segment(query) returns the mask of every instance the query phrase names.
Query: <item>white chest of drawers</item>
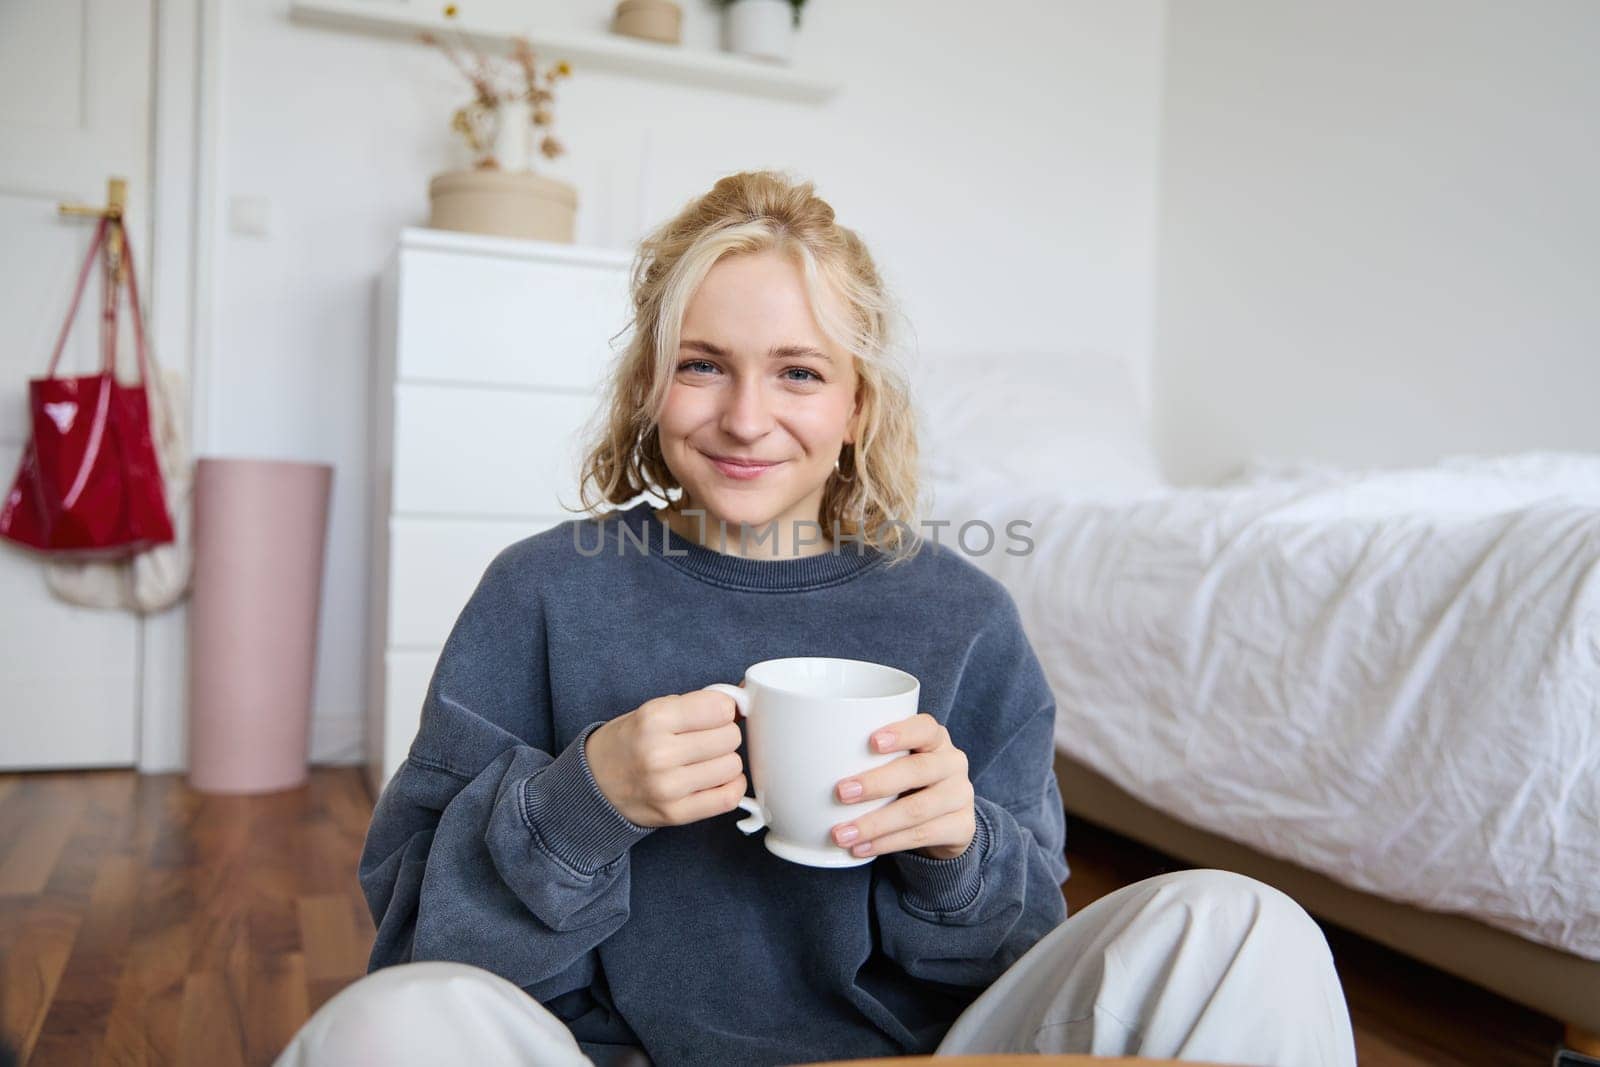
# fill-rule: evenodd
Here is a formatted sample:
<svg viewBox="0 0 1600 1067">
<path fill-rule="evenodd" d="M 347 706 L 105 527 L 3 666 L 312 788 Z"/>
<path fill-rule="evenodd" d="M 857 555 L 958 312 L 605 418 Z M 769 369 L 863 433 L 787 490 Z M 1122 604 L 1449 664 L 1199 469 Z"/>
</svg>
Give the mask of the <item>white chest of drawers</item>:
<svg viewBox="0 0 1600 1067">
<path fill-rule="evenodd" d="M 444 639 L 490 560 L 510 543 L 575 516 L 561 505 L 576 505 L 579 431 L 597 409 L 602 378 L 628 319 L 628 254 L 615 251 L 408 227 L 380 280 L 378 342 L 371 389 L 371 550 L 367 638 L 367 763 L 375 795 L 403 760 L 417 729 L 426 689 Z"/>
</svg>

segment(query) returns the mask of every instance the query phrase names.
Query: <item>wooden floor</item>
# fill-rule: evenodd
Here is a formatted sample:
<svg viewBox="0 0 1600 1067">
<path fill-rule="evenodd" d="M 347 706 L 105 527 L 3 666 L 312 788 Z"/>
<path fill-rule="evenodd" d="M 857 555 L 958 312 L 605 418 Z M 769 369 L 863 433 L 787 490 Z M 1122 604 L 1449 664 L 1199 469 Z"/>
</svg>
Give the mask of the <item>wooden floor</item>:
<svg viewBox="0 0 1600 1067">
<path fill-rule="evenodd" d="M 43 1067 L 83 1064 L 268 1064 L 307 1016 L 363 970 L 374 931 L 353 874 L 372 806 L 358 771 L 319 768 L 303 789 L 260 797 L 200 797 L 177 776 L 139 776 L 127 771 L 0 775 L 0 1040 Z M 1378 1067 L 1547 1064 L 1560 1030 L 1554 1021 L 1336 930 L 1329 934 L 1355 1020 L 1361 1063 Z M 1068 902 L 1075 909 L 1120 886 L 1182 865 L 1076 820 L 1070 826 Z"/>
<path fill-rule="evenodd" d="M 269 1064 L 310 1012 L 363 971 L 374 931 L 353 874 L 371 805 L 357 771 L 318 770 L 306 788 L 260 797 L 200 797 L 177 776 L 141 776 L 121 771 L 0 776 L 0 1033 L 36 1065 Z"/>
</svg>

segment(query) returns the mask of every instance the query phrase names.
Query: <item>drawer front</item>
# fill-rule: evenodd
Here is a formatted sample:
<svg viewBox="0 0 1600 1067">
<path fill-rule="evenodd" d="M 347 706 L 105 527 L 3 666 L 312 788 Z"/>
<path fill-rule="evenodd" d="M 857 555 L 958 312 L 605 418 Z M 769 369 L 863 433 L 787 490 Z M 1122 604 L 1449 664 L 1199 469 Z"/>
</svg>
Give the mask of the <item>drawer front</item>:
<svg viewBox="0 0 1600 1067">
<path fill-rule="evenodd" d="M 401 384 L 395 388 L 394 513 L 487 518 L 543 518 L 570 515 L 561 504 L 576 506 L 582 428 L 599 403 L 590 395 Z"/>
<path fill-rule="evenodd" d="M 509 545 L 566 520 L 558 517 L 541 520 L 491 521 L 400 517 L 390 519 L 391 548 L 389 633 L 387 639 L 391 651 L 438 648 L 444 644 L 460 612 L 495 556 Z"/>
<path fill-rule="evenodd" d="M 397 370 L 398 378 L 555 387 L 579 392 L 598 389 L 612 353 L 611 339 L 629 323 L 627 271 L 613 268 L 407 250 L 402 259 Z"/>
</svg>

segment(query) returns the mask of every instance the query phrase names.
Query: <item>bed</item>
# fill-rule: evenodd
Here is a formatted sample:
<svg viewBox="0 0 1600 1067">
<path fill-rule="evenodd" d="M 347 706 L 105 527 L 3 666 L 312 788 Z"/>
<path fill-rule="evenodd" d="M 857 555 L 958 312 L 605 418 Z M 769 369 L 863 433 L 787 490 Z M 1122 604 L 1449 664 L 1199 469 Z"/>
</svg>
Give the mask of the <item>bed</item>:
<svg viewBox="0 0 1600 1067">
<path fill-rule="evenodd" d="M 1163 487 L 1139 433 L 1138 404 L 1070 363 L 1033 357 L 984 376 L 984 390 L 922 387 L 934 515 L 953 526 L 980 520 L 998 531 L 1023 518 L 1034 546 L 1023 556 L 997 550 L 967 556 L 1010 589 L 1057 697 L 1058 774 L 1069 811 L 1195 863 L 1233 868 L 1279 885 L 1317 914 L 1568 1022 L 1576 1039 L 1600 1030 L 1600 456 L 1548 453 L 1444 460 L 1421 468 L 1375 470 L 1258 462 L 1219 487 Z"/>
</svg>

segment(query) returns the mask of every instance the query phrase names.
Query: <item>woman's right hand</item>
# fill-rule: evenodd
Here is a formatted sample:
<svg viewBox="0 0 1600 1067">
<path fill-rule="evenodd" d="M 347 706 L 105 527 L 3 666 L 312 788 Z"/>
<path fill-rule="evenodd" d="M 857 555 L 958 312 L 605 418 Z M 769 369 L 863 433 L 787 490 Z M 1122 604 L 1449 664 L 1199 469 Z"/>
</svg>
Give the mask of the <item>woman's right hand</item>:
<svg viewBox="0 0 1600 1067">
<path fill-rule="evenodd" d="M 687 824 L 736 809 L 745 794 L 746 781 L 738 749 L 741 739 L 734 700 L 722 692 L 702 690 L 656 698 L 592 731 L 587 740 L 585 756 L 598 787 L 616 809 L 636 825 L 651 827 Z"/>
</svg>

